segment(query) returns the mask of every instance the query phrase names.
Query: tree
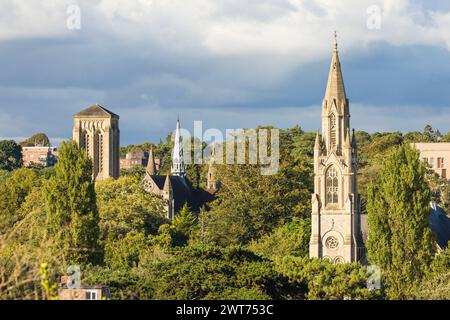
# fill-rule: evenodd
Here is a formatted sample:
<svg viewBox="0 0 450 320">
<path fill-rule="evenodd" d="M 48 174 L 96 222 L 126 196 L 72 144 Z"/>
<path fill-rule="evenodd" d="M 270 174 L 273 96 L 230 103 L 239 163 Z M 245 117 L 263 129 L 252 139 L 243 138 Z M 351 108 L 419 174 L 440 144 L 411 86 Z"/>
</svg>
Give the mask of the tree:
<svg viewBox="0 0 450 320">
<path fill-rule="evenodd" d="M 294 152 L 295 138 L 297 134 L 304 134 L 299 130 L 289 130 L 280 132 L 280 160 L 278 173 L 271 175 L 261 175 L 260 166 L 249 164 L 217 165 L 217 177 L 221 183 L 221 187 L 218 193 L 218 200 L 211 205 L 211 211 L 205 215 L 204 223 L 205 227 L 205 237 L 217 244 L 225 246 L 232 244 L 246 244 L 250 241 L 259 239 L 263 235 L 270 233 L 276 228 L 296 217 L 307 218 L 310 214 L 310 198 L 312 191 L 312 161 L 306 154 Z"/>
<path fill-rule="evenodd" d="M 448 132 L 445 136 L 444 135 L 440 141 L 441 142 L 450 142 L 450 132 Z"/>
<path fill-rule="evenodd" d="M 31 191 L 42 183 L 42 181 L 38 176 L 35 170 L 31 169 L 23 168 L 13 172 L 9 178 L 4 182 L 6 183 L 0 185 L 0 234 L 3 234 L 19 220 L 23 218 L 20 213 L 19 210 L 22 204 Z"/>
<path fill-rule="evenodd" d="M 360 299 L 368 299 L 379 298 L 379 292 L 376 290 L 370 291 L 367 287 L 367 281 L 369 276 L 365 267 L 359 264 L 355 263 L 334 264 L 326 260 L 320 259 L 310 259 L 307 257 L 300 257 L 286 256 L 275 258 L 275 269 L 280 273 L 288 278 L 290 282 L 296 286 L 301 298 L 313 300 L 329 300 Z"/>
<path fill-rule="evenodd" d="M 364 131 L 358 131 L 360 130 L 356 131 L 355 130 L 355 135 L 357 146 L 360 148 L 368 144 L 372 141 L 372 138 L 370 134 Z"/>
<path fill-rule="evenodd" d="M 106 264 L 113 268 L 127 268 L 138 264 L 139 260 L 140 249 L 146 246 L 149 235 L 155 235 L 160 225 L 166 222 L 164 215 L 164 201 L 156 195 L 147 193 L 143 188 L 139 178 L 129 176 L 125 176 L 116 180 L 108 179 L 97 183 L 96 188 L 97 203 L 99 213 L 100 243 L 104 249 L 104 259 Z"/>
<path fill-rule="evenodd" d="M 51 177 L 48 183 L 45 187 L 44 194 L 46 201 L 47 222 L 50 236 L 57 235 L 59 239 L 58 244 L 61 250 L 67 254 L 67 260 L 72 263 L 85 263 L 92 260 L 96 254 L 98 249 L 98 237 L 99 229 L 98 222 L 99 218 L 96 203 L 96 199 L 94 185 L 92 178 L 92 164 L 83 150 L 75 143 L 75 142 L 72 141 L 68 142 L 63 142 L 60 148 L 59 160 L 55 168 L 55 175 Z"/>
<path fill-rule="evenodd" d="M 368 192 L 368 201 L 367 205 L 369 229 L 369 238 L 367 244 L 369 262 L 380 267 L 383 273 L 386 294 L 390 298 L 398 299 L 409 297 L 412 283 L 416 283 L 422 279 L 430 264 L 435 251 L 435 245 L 432 233 L 428 224 L 430 190 L 425 179 L 426 169 L 420 160 L 418 152 L 405 144 L 394 150 L 383 163 L 378 181 L 370 186 Z"/>
<path fill-rule="evenodd" d="M 271 262 L 263 259 L 240 247 L 221 248 L 208 245 L 195 245 L 177 248 L 170 254 L 159 258 L 149 251 L 149 255 L 141 263 L 138 272 L 141 278 L 141 287 L 147 288 L 148 296 L 140 298 L 197 300 L 202 299 L 267 299 L 284 297 L 282 287 L 287 284 L 286 280 L 275 271 Z"/>
<path fill-rule="evenodd" d="M 172 229 L 182 238 L 181 241 L 182 243 L 186 243 L 189 238 L 195 230 L 197 223 L 197 219 L 193 212 L 190 211 L 188 205 L 185 203 L 180 211 L 178 216 L 176 216 L 172 222 Z"/>
<path fill-rule="evenodd" d="M 450 184 L 447 184 L 443 189 L 441 195 L 441 203 L 442 207 L 446 212 L 448 215 L 450 212 Z"/>
<path fill-rule="evenodd" d="M 24 141 L 20 142 L 20 146 L 23 147 L 32 147 L 37 146 L 50 147 L 51 145 L 50 141 L 48 137 L 45 133 L 37 133 L 32 136 Z"/>
<path fill-rule="evenodd" d="M 6 170 L 11 171 L 18 168 L 22 166 L 22 156 L 21 147 L 17 143 L 12 140 L 2 140 L 0 143 L 0 170 Z"/>
<path fill-rule="evenodd" d="M 441 132 L 440 134 L 439 130 L 433 130 L 432 126 L 431 125 L 427 125 L 424 127 L 423 134 L 423 142 L 438 142 L 442 137 Z"/>
<path fill-rule="evenodd" d="M 254 241 L 249 244 L 249 248 L 256 253 L 266 258 L 273 259 L 274 257 L 291 256 L 297 256 L 304 257 L 308 255 L 311 227 L 309 219 L 301 219 L 295 216 L 292 221 L 285 224 L 277 228 L 270 234 L 265 235 L 257 241 Z"/>
</svg>

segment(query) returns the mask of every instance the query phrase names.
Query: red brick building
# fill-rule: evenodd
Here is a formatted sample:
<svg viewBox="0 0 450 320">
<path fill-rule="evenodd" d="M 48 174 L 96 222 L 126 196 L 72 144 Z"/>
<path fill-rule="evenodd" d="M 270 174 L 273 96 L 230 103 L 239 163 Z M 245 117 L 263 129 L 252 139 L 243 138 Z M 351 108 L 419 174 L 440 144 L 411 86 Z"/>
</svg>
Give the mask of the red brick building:
<svg viewBox="0 0 450 320">
<path fill-rule="evenodd" d="M 135 166 L 147 166 L 148 160 L 148 153 L 145 152 L 139 149 L 138 150 L 134 150 L 127 153 L 125 158 L 121 159 L 120 160 L 120 169 L 129 169 Z M 156 170 L 157 169 L 158 170 L 160 166 L 160 159 L 155 159 Z"/>
</svg>

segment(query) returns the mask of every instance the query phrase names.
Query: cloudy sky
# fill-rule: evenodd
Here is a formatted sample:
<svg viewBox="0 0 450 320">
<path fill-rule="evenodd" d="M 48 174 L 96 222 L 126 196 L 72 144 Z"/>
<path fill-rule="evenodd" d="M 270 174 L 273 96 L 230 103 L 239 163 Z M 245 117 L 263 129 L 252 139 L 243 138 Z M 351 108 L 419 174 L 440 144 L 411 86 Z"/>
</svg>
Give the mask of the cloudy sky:
<svg viewBox="0 0 450 320">
<path fill-rule="evenodd" d="M 190 129 L 194 120 L 203 120 L 204 128 L 236 128 L 270 124 L 281 127 L 288 127 L 298 124 L 310 131 L 320 126 L 320 106 L 324 94 L 332 47 L 334 30 L 338 30 L 338 39 L 347 92 L 351 104 L 352 124 L 355 128 L 369 131 L 400 130 L 422 130 L 427 122 L 444 132 L 450 132 L 450 1 L 442 0 L 129 0 L 0 0 L 0 137 L 26 137 L 38 132 L 46 132 L 55 142 L 71 136 L 72 117 L 74 113 L 95 103 L 105 106 L 121 116 L 122 143 L 127 144 L 158 140 L 173 129 L 178 113 L 185 128 Z M 77 28 L 77 7 L 80 11 L 81 28 Z"/>
</svg>

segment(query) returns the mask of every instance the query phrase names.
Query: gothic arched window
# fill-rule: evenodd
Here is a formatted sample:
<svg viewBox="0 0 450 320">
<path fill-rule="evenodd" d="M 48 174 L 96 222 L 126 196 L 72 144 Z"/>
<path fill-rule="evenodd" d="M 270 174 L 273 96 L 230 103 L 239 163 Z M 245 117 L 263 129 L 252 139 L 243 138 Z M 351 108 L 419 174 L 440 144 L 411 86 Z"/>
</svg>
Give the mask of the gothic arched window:
<svg viewBox="0 0 450 320">
<path fill-rule="evenodd" d="M 334 204 L 338 203 L 338 193 L 339 189 L 338 184 L 338 174 L 336 168 L 333 166 L 328 169 L 326 176 L 326 199 L 327 203 L 331 203 Z"/>
<path fill-rule="evenodd" d="M 330 139 L 331 145 L 332 147 L 336 145 L 336 119 L 334 114 L 333 112 L 330 116 Z"/>
</svg>

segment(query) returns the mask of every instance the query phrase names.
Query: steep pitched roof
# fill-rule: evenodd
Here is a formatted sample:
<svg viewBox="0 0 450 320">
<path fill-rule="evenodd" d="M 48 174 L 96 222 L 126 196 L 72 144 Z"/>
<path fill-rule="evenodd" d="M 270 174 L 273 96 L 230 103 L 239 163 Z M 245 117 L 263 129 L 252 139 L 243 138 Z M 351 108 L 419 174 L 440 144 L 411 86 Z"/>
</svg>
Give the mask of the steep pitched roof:
<svg viewBox="0 0 450 320">
<path fill-rule="evenodd" d="M 186 202 L 190 209 L 195 212 L 198 212 L 199 208 L 199 204 L 196 195 L 196 193 L 190 181 L 186 178 L 178 176 L 152 175 L 150 175 L 151 179 L 155 182 L 156 186 L 163 191 L 166 185 L 166 180 L 169 176 L 170 186 L 172 189 L 174 201 L 174 205 L 175 213 L 179 211 Z"/>
<path fill-rule="evenodd" d="M 120 117 L 116 114 L 103 107 L 98 104 L 95 104 L 75 114 L 76 117 L 101 117 L 114 118 L 118 118 Z"/>
<path fill-rule="evenodd" d="M 154 154 L 153 149 L 153 147 L 151 147 L 149 151 L 148 161 L 147 168 L 147 173 L 150 175 L 154 175 L 157 173 Z"/>
</svg>

